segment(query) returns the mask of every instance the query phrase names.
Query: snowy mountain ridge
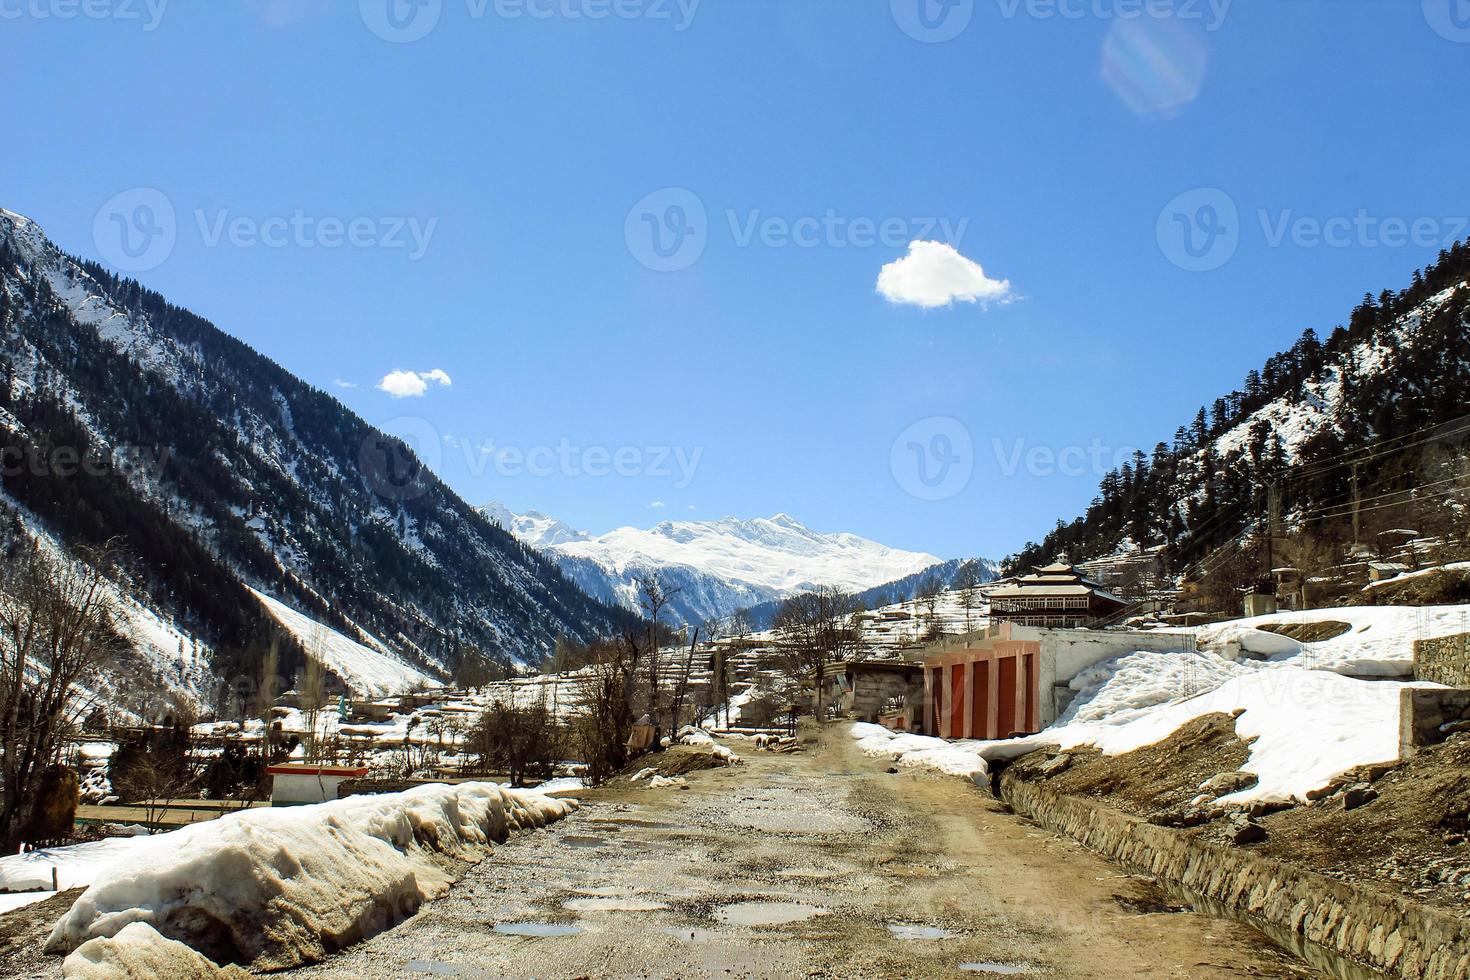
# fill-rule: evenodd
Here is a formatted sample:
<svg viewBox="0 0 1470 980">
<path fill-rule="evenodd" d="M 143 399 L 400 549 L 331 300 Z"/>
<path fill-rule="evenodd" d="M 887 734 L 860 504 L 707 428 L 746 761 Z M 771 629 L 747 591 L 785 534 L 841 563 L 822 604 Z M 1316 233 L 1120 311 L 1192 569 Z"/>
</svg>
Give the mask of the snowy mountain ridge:
<svg viewBox="0 0 1470 980">
<path fill-rule="evenodd" d="M 820 533 L 784 513 L 769 518 L 663 521 L 650 528 L 621 527 L 597 536 L 535 511 L 517 514 L 495 501 L 481 508 L 481 513 L 525 543 L 556 561 L 564 573 L 592 596 L 637 609 L 637 577 L 655 571 L 667 587 L 682 589 L 672 604 L 674 615 L 693 622 L 728 616 L 738 609 L 775 600 L 824 584 L 858 592 L 899 579 L 941 563 L 937 556 L 893 548 L 848 532 Z"/>
<path fill-rule="evenodd" d="M 535 661 L 561 636 L 584 639 L 617 629 L 626 615 L 577 591 L 550 562 L 492 525 L 423 466 L 406 444 L 366 423 L 338 401 L 204 320 L 134 281 L 61 251 L 29 218 L 0 210 L 0 440 L 34 465 L 8 468 L 0 478 L 0 517 L 54 536 L 66 548 L 121 538 L 134 596 L 185 650 L 208 650 L 215 677 L 255 678 L 264 649 L 279 642 L 286 677 L 301 667 L 307 646 L 250 589 L 388 659 L 374 667 L 410 679 L 448 676 L 467 645 L 499 658 Z M 189 666 L 187 687 L 208 686 L 208 672 Z"/>
<path fill-rule="evenodd" d="M 1286 532 L 1303 534 L 1325 547 L 1388 527 L 1414 527 L 1432 536 L 1453 535 L 1468 492 L 1462 476 L 1470 451 L 1463 396 L 1470 383 L 1470 243 L 1462 241 L 1441 252 L 1433 265 L 1414 272 L 1409 287 L 1365 295 L 1346 321 L 1323 336 L 1311 329 L 1247 374 L 1240 388 L 1218 397 L 1149 454 L 1141 452 L 1102 479 L 1099 495 L 1082 516 L 1058 526 L 1011 558 L 1009 567 L 1025 567 L 1064 553 L 1080 560 L 1157 549 L 1169 573 L 1192 571 L 1204 559 L 1240 566 L 1228 574 L 1239 577 L 1264 557 L 1247 554 L 1263 540 L 1258 531 L 1273 501 Z M 1350 527 L 1354 498 L 1364 501 L 1361 528 Z"/>
</svg>

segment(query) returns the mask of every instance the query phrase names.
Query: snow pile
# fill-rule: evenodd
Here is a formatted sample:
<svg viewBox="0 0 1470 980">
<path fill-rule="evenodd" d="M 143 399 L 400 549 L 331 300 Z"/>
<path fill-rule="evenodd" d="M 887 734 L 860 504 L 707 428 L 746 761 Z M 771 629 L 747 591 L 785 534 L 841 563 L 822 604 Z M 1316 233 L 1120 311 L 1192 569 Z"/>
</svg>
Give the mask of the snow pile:
<svg viewBox="0 0 1470 980">
<path fill-rule="evenodd" d="M 689 784 L 686 778 L 682 776 L 667 777 L 660 774 L 654 774 L 650 780 L 650 787 L 655 789 L 660 788 L 687 788 Z"/>
<path fill-rule="evenodd" d="M 251 592 L 259 599 L 271 616 L 296 638 L 305 650 L 344 682 L 355 695 L 375 698 L 403 692 L 419 686 L 432 686 L 437 683 L 427 675 L 401 661 L 385 647 L 374 648 L 358 642 L 314 620 L 279 601 L 252 588 Z"/>
<path fill-rule="evenodd" d="M 1056 726 L 1099 723 L 1121 725 L 1145 715 L 1151 708 L 1215 689 L 1249 669 L 1212 654 L 1141 651 L 1100 662 L 1084 669 L 1068 683 L 1075 697 L 1057 720 Z"/>
<path fill-rule="evenodd" d="M 436 854 L 475 861 L 491 841 L 503 841 L 511 831 L 541 826 L 572 813 L 577 804 L 486 783 L 424 785 L 402 793 L 354 797 L 310 806 L 253 809 L 158 836 L 128 840 L 128 860 L 104 868 L 54 930 L 46 946 L 49 952 L 68 952 L 90 939 L 114 936 L 132 922 L 147 922 L 167 937 L 183 941 L 218 962 L 243 962 L 270 971 L 313 961 L 393 925 L 448 889 L 450 875 Z"/>
<path fill-rule="evenodd" d="M 978 783 L 986 781 L 988 777 L 988 768 L 984 758 L 977 751 L 978 742 L 968 740 L 951 742 L 935 737 L 895 732 L 881 726 L 867 723 L 853 723 L 851 735 L 858 740 L 858 748 L 869 756 L 892 759 L 900 767 L 930 768 L 947 774 L 968 778 Z"/>
<path fill-rule="evenodd" d="M 1095 696 L 1121 706 L 1115 715 L 1087 703 L 1075 708 L 1074 717 L 1095 719 L 1061 724 L 1032 736 L 974 744 L 978 752 L 991 761 L 1010 760 L 1045 746 L 1064 750 L 1091 747 L 1113 757 L 1162 741 L 1186 724 L 1209 713 L 1235 714 L 1235 734 L 1249 745 L 1250 758 L 1241 768 L 1258 776 L 1257 785 L 1221 799 L 1222 804 L 1303 800 L 1351 768 L 1398 759 L 1400 690 L 1419 685 L 1388 681 L 1363 681 L 1320 670 L 1262 664 L 1241 664 L 1236 675 L 1211 691 L 1142 708 L 1126 706 L 1134 700 L 1151 701 L 1167 691 L 1161 684 L 1168 673 L 1138 669 L 1145 653 L 1125 657 Z"/>
<path fill-rule="evenodd" d="M 125 861 L 136 841 L 130 836 L 89 842 L 61 847 L 32 850 L 21 854 L 0 857 L 0 892 L 17 892 L 51 888 L 53 868 L 61 890 L 87 886 L 105 869 Z M 49 897 L 50 891 L 37 895 L 36 900 Z"/>
<path fill-rule="evenodd" d="M 1410 607 L 1404 606 L 1339 607 L 1268 615 L 1197 628 L 1197 645 L 1202 648 L 1220 649 L 1238 643 L 1242 651 L 1277 662 L 1290 660 L 1294 665 L 1364 677 L 1408 677 L 1413 675 L 1413 641 L 1470 631 L 1470 605 Z M 1339 636 L 1316 642 L 1305 643 L 1259 628 L 1266 625 L 1287 626 L 1328 621 L 1348 623 L 1351 630 Z"/>
<path fill-rule="evenodd" d="M 134 980 L 141 977 L 246 980 L 250 973 L 232 965 L 221 968 L 188 946 L 162 936 L 146 922 L 134 922 L 125 927 L 113 937 L 90 939 L 64 960 L 61 971 L 65 980 Z"/>
<path fill-rule="evenodd" d="M 677 741 L 688 745 L 707 748 L 711 754 L 720 759 L 725 766 L 738 764 L 742 761 L 739 756 L 727 747 L 718 743 L 706 732 L 693 726 L 686 726 L 677 734 Z"/>
</svg>

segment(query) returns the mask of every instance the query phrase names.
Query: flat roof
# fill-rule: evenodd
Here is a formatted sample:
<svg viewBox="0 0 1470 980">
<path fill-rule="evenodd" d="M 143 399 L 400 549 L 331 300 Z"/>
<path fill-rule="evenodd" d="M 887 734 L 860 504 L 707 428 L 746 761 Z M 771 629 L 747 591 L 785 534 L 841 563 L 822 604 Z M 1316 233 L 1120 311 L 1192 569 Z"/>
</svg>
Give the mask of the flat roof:
<svg viewBox="0 0 1470 980">
<path fill-rule="evenodd" d="M 284 763 L 267 766 L 267 773 L 274 775 L 344 776 L 345 777 L 365 777 L 370 771 L 368 767 L 348 767 L 299 763 Z"/>
</svg>

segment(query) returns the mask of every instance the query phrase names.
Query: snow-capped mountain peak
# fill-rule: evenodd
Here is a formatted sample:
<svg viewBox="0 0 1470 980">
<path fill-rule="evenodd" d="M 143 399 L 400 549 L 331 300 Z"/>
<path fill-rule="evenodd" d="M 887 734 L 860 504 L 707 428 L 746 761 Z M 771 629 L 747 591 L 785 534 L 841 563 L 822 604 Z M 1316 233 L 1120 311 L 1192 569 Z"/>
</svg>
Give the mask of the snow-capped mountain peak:
<svg viewBox="0 0 1470 980">
<path fill-rule="evenodd" d="M 675 615 L 691 620 L 726 616 L 740 608 L 784 597 L 820 585 L 834 585 L 854 592 L 899 579 L 941 562 L 935 555 L 892 548 L 851 533 L 823 533 L 812 530 L 790 515 L 781 512 L 769 518 L 726 517 L 710 521 L 666 520 L 646 529 L 624 526 L 596 536 L 574 529 L 564 522 L 533 512 L 516 515 L 501 503 L 491 503 L 480 511 L 524 542 L 556 560 L 565 574 L 592 594 L 636 609 L 636 577 L 655 571 L 667 586 L 682 589 L 673 602 Z"/>
</svg>

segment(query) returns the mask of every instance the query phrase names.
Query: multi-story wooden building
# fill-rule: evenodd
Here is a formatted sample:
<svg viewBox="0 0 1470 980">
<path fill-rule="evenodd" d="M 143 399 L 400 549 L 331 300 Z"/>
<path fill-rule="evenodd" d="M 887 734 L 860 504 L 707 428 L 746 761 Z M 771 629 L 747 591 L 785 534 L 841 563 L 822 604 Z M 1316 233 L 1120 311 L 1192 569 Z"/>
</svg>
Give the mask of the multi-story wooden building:
<svg viewBox="0 0 1470 980">
<path fill-rule="evenodd" d="M 1074 566 L 1058 563 L 1034 569 L 1032 573 L 1015 577 L 987 590 L 991 621 L 1011 622 L 1019 625 L 1056 628 L 1084 627 L 1094 625 L 1123 610 L 1127 604 L 1121 599 L 1104 590 L 1098 583 L 1083 576 Z"/>
</svg>

